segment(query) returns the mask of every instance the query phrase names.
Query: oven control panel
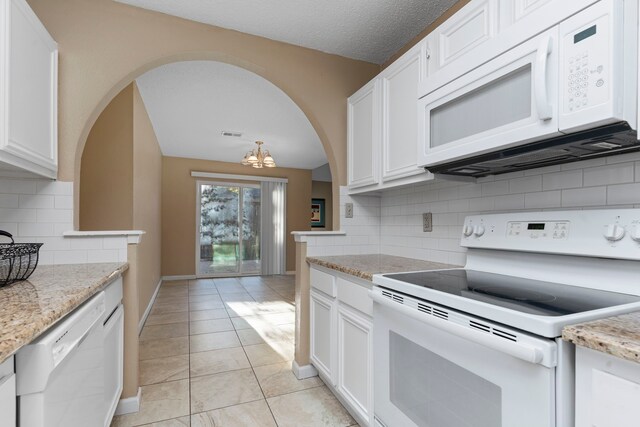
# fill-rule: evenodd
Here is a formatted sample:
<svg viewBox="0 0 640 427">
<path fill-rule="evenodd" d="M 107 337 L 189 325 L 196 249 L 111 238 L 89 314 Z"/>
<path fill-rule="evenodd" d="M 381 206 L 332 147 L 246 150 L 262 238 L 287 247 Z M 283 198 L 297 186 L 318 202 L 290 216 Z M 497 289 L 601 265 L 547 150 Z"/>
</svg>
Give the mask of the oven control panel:
<svg viewBox="0 0 640 427">
<path fill-rule="evenodd" d="M 514 221 L 507 224 L 507 238 L 512 239 L 538 239 L 551 240 L 566 239 L 569 237 L 570 223 L 567 221 L 530 222 Z"/>
<path fill-rule="evenodd" d="M 461 231 L 461 246 L 471 249 L 488 249 L 588 256 L 611 258 L 640 260 L 640 209 L 608 209 L 604 210 L 589 210 L 522 212 L 499 214 L 473 215 L 466 218 Z"/>
</svg>

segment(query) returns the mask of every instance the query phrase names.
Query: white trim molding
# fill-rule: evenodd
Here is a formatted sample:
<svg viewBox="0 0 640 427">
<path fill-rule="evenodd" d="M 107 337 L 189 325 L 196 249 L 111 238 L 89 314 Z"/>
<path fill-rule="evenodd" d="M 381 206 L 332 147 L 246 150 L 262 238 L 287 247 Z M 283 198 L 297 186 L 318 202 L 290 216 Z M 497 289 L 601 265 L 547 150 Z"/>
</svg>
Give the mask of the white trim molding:
<svg viewBox="0 0 640 427">
<path fill-rule="evenodd" d="M 63 236 L 72 238 L 81 237 L 118 237 L 122 236 L 127 237 L 127 244 L 139 244 L 143 235 L 147 233 L 142 230 L 119 230 L 97 231 L 77 231 L 73 230 L 69 231 L 63 232 Z"/>
<path fill-rule="evenodd" d="M 318 237 L 341 236 L 345 236 L 347 233 L 343 231 L 294 231 L 290 233 L 294 236 L 295 242 L 307 242 L 309 237 Z"/>
<path fill-rule="evenodd" d="M 225 179 L 246 181 L 267 182 L 281 182 L 288 183 L 288 179 L 286 178 L 269 177 L 246 175 L 215 173 L 192 171 L 191 174 L 192 177 L 200 178 Z"/>
<path fill-rule="evenodd" d="M 141 398 L 141 389 L 139 386 L 136 396 L 122 399 L 118 403 L 114 415 L 121 415 L 135 413 L 139 411 Z"/>
<path fill-rule="evenodd" d="M 153 305 L 154 304 L 161 285 L 163 281 L 162 276 L 161 278 L 157 285 L 145 311 L 139 322 L 138 329 L 138 334 L 140 335 L 141 333 L 148 316 L 149 316 L 151 310 Z"/>
<path fill-rule="evenodd" d="M 310 364 L 302 366 L 299 366 L 295 360 L 292 363 L 292 371 L 298 380 L 300 380 L 313 377 L 318 376 L 318 372 L 314 366 Z"/>
</svg>

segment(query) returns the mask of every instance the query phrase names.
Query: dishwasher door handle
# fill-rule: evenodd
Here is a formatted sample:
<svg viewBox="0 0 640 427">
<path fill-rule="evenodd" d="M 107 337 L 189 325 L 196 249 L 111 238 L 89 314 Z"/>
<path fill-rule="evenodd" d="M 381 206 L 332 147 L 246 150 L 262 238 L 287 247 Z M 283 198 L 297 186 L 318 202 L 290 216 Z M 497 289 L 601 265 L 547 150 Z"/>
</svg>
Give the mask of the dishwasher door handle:
<svg viewBox="0 0 640 427">
<path fill-rule="evenodd" d="M 370 290 L 369 295 L 375 302 L 388 308 L 399 312 L 436 328 L 473 342 L 520 359 L 533 364 L 540 364 L 543 359 L 543 352 L 539 349 L 525 343 L 514 342 L 468 328 L 458 324 L 424 313 L 388 299 Z"/>
</svg>

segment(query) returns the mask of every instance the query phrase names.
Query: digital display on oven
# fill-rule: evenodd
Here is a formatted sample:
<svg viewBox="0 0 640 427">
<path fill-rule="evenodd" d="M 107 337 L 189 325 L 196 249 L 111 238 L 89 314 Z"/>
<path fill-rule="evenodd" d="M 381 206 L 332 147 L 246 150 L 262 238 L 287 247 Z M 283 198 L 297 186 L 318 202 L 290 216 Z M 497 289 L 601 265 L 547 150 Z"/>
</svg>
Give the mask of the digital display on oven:
<svg viewBox="0 0 640 427">
<path fill-rule="evenodd" d="M 574 35 L 574 44 L 575 44 L 591 36 L 596 34 L 597 27 L 598 26 L 594 25 Z"/>
<path fill-rule="evenodd" d="M 527 227 L 528 230 L 544 230 L 545 228 L 545 223 L 529 223 Z"/>
</svg>

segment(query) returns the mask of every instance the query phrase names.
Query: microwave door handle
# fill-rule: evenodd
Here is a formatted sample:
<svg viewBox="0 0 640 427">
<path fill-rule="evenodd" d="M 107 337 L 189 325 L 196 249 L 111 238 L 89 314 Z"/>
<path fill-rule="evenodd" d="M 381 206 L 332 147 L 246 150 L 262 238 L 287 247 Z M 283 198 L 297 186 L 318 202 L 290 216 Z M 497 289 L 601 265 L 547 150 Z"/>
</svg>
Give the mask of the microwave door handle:
<svg viewBox="0 0 640 427">
<path fill-rule="evenodd" d="M 551 119 L 553 114 L 553 109 L 548 100 L 547 80 L 548 58 L 552 51 L 552 36 L 548 36 L 541 41 L 536 53 L 536 68 L 534 80 L 534 92 L 538 116 L 539 120 L 543 120 L 543 121 Z"/>
<path fill-rule="evenodd" d="M 483 332 L 476 331 L 458 324 L 426 314 L 422 313 L 417 310 L 396 302 L 392 301 L 387 298 L 370 291 L 369 295 L 375 302 L 390 309 L 394 310 L 441 330 L 464 339 L 468 340 L 533 364 L 542 364 L 543 360 L 543 353 L 540 349 L 525 343 L 509 341 Z"/>
</svg>

